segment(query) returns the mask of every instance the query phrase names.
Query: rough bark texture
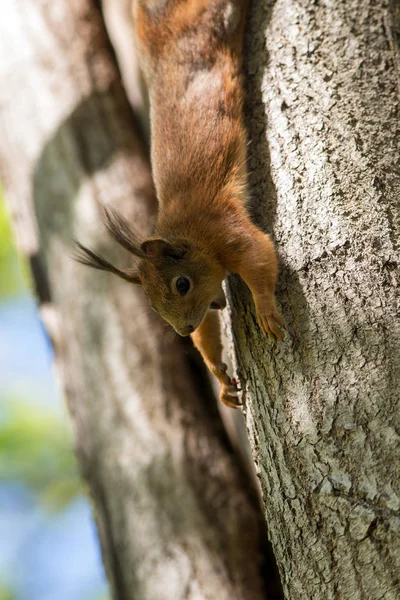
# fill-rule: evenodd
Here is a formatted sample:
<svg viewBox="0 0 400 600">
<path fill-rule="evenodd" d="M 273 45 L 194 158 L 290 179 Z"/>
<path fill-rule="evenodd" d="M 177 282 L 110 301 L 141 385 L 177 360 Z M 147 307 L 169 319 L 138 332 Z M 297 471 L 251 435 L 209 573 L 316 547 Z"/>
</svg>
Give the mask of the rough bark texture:
<svg viewBox="0 0 400 600">
<path fill-rule="evenodd" d="M 0 170 L 14 218 L 18 244 L 30 258 L 39 295 L 47 315 L 51 317 L 53 337 L 74 426 L 78 456 L 93 499 L 106 567 L 114 598 L 125 600 L 264 599 L 265 591 L 261 575 L 263 526 L 256 498 L 227 440 L 214 402 L 194 366 L 190 350 L 149 310 L 141 292 L 114 278 L 85 269 L 70 259 L 73 238 L 78 238 L 121 263 L 128 258 L 108 240 L 100 221 L 100 203 L 113 203 L 145 233 L 149 229 L 155 204 L 148 162 L 118 76 L 102 23 L 94 3 L 87 0 L 3 0 L 0 9 Z M 273 582 L 271 571 L 265 577 Z"/>
<path fill-rule="evenodd" d="M 380 0 L 276 0 L 253 1 L 247 39 L 249 158 L 255 218 L 274 234 L 280 258 L 281 270 L 277 295 L 288 327 L 285 341 L 274 346 L 264 340 L 257 327 L 248 293 L 237 278 L 231 278 L 231 314 L 239 375 L 245 390 L 246 419 L 263 492 L 266 518 L 284 586 L 285 597 L 292 600 L 367 599 L 395 600 L 400 597 L 399 442 L 399 360 L 398 263 L 400 192 L 399 63 L 400 3 Z"/>
</svg>

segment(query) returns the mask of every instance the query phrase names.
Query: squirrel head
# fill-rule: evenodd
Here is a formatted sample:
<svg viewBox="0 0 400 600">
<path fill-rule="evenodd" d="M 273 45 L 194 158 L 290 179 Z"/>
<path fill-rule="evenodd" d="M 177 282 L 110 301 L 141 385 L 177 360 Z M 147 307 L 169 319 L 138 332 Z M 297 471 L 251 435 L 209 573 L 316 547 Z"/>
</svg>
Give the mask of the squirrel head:
<svg viewBox="0 0 400 600">
<path fill-rule="evenodd" d="M 186 336 L 193 332 L 202 322 L 208 309 L 223 309 L 227 303 L 221 284 L 227 272 L 218 262 L 185 240 L 168 240 L 158 237 L 152 237 L 141 243 L 126 220 L 113 210 L 104 208 L 105 225 L 114 239 L 137 258 L 136 267 L 131 269 L 119 269 L 91 250 L 77 242 L 80 252 L 74 257 L 81 263 L 96 269 L 108 271 L 134 284 L 141 285 L 151 307 L 182 336 Z"/>
<path fill-rule="evenodd" d="M 226 304 L 225 296 L 221 285 L 225 275 L 225 270 L 214 260 L 183 240 L 166 240 L 162 238 L 150 238 L 140 245 L 146 257 L 139 261 L 138 272 L 141 283 L 150 305 L 157 313 L 173 327 L 178 334 L 185 336 L 193 332 L 200 324 L 209 308 L 223 309 Z"/>
</svg>

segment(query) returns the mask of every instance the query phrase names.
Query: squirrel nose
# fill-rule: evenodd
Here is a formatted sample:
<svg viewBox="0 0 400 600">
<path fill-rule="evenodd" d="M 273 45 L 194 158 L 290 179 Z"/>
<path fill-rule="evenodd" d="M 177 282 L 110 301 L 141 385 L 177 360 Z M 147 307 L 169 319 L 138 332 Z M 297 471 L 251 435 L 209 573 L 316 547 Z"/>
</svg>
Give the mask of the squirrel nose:
<svg viewBox="0 0 400 600">
<path fill-rule="evenodd" d="M 188 325 L 183 328 L 179 329 L 176 329 L 176 332 L 180 335 L 184 337 L 185 337 L 191 334 L 195 329 L 195 327 L 191 325 Z"/>
</svg>

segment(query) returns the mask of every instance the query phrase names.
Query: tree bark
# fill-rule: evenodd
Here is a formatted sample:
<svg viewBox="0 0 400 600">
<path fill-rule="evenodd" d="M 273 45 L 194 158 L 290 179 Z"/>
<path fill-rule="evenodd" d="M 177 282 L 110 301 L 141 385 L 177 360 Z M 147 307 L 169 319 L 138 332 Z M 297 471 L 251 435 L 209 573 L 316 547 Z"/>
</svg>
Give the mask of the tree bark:
<svg viewBox="0 0 400 600">
<path fill-rule="evenodd" d="M 85 269 L 71 259 L 75 237 L 122 263 L 128 257 L 108 241 L 100 217 L 100 204 L 112 204 L 132 220 L 145 235 L 151 227 L 155 201 L 146 151 L 123 91 L 99 11 L 91 0 L 3 0 L 0 9 L 0 131 L 0 170 L 13 216 L 18 244 L 31 261 L 36 287 L 51 330 L 74 428 L 77 454 L 92 497 L 106 567 L 114 598 L 121 600 L 264 599 L 268 589 L 271 598 L 280 598 L 272 570 L 262 573 L 267 551 L 262 517 L 257 499 L 223 429 L 215 403 L 190 350 L 149 309 L 140 291 L 117 279 Z"/>
<path fill-rule="evenodd" d="M 231 277 L 230 309 L 238 374 L 245 392 L 246 420 L 263 493 L 266 518 L 286 597 L 295 600 L 381 599 L 392 600 L 400 597 L 399 442 L 399 377 L 400 325 L 398 307 L 400 181 L 399 80 L 400 3 L 377 0 L 279 0 L 253 1 L 248 27 L 247 46 L 249 157 L 254 216 L 275 238 L 280 258 L 280 276 L 277 294 L 286 322 L 286 340 L 274 346 L 264 339 L 257 326 L 248 291 L 238 278 Z"/>
</svg>

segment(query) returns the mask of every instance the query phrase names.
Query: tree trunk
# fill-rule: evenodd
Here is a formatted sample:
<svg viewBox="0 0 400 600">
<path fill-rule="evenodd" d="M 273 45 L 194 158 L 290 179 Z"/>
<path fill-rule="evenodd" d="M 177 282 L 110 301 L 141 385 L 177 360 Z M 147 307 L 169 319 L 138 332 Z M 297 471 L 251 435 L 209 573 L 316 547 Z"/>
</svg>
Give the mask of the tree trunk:
<svg viewBox="0 0 400 600">
<path fill-rule="evenodd" d="M 245 390 L 246 420 L 263 493 L 266 519 L 283 582 L 285 597 L 292 600 L 367 599 L 395 600 L 400 594 L 399 446 L 398 425 L 400 327 L 398 305 L 400 179 L 399 174 L 400 138 L 399 132 L 400 3 L 380 0 L 290 0 L 264 1 L 254 1 L 249 20 L 247 42 L 249 157 L 255 218 L 273 233 L 280 257 L 280 275 L 277 295 L 287 324 L 286 340 L 274 346 L 264 339 L 257 326 L 247 290 L 237 278 L 231 278 L 231 313 L 239 377 Z"/>
<path fill-rule="evenodd" d="M 89 0 L 2 0 L 0 11 L 0 131 L 0 170 L 13 215 L 18 244 L 31 260 L 38 295 L 49 319 L 75 432 L 77 450 L 83 474 L 90 485 L 105 563 L 114 598 L 125 600 L 265 599 L 265 584 L 272 598 L 278 598 L 272 569 L 262 574 L 266 538 L 257 499 L 225 435 L 214 400 L 190 351 L 149 309 L 140 291 L 115 278 L 87 270 L 71 259 L 75 237 L 122 263 L 127 257 L 108 240 L 100 218 L 100 203 L 116 205 L 145 234 L 150 229 L 155 202 L 146 152 L 125 96 L 96 4 Z"/>
</svg>

